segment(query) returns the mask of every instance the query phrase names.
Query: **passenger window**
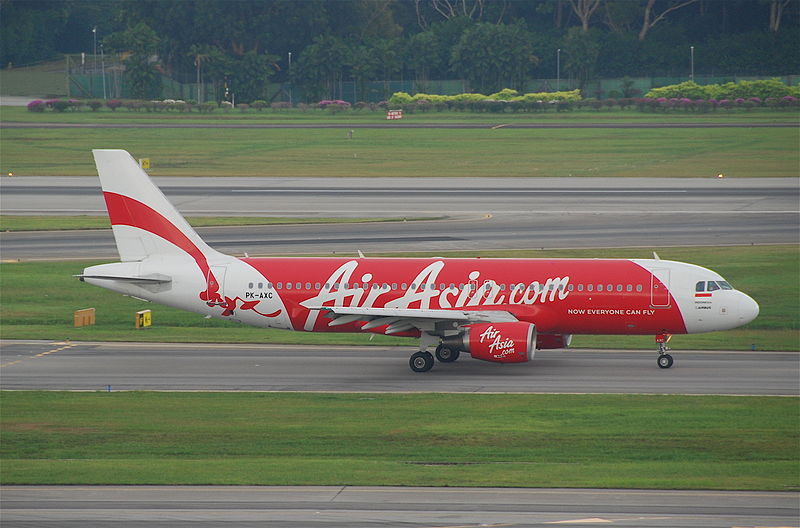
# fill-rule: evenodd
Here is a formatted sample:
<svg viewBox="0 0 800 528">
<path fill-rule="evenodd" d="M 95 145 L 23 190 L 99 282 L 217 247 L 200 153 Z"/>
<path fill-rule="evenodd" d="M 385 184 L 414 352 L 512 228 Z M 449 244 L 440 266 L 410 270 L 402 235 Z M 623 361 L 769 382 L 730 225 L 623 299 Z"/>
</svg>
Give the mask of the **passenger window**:
<svg viewBox="0 0 800 528">
<path fill-rule="evenodd" d="M 267 283 L 267 288 L 271 290 L 273 289 L 273 284 L 270 282 Z"/>
<path fill-rule="evenodd" d="M 281 289 L 283 288 L 283 284 L 280 282 L 279 281 L 276 285 L 276 289 Z"/>
<path fill-rule="evenodd" d="M 623 291 L 623 287 L 620 283 L 618 286 L 617 284 L 617 292 L 621 292 Z"/>
<path fill-rule="evenodd" d="M 292 283 L 288 282 L 286 284 L 286 288 L 287 290 L 291 290 L 292 288 Z"/>
<path fill-rule="evenodd" d="M 407 290 L 408 288 L 408 287 L 407 283 L 402 283 L 401 285 L 401 289 L 403 290 Z"/>
<path fill-rule="evenodd" d="M 258 288 L 261 289 L 263 289 L 264 285 L 262 282 L 259 282 L 258 284 Z"/>
<path fill-rule="evenodd" d="M 715 291 L 720 289 L 716 282 L 712 281 L 708 281 L 707 285 L 708 285 L 707 291 L 712 292 L 710 291 Z"/>
<path fill-rule="evenodd" d="M 306 290 L 311 290 L 311 284 L 312 283 L 308 282 L 304 284 L 306 285 L 305 286 Z"/>
<path fill-rule="evenodd" d="M 603 286 L 602 284 L 598 284 L 597 286 L 597 290 L 598 292 L 602 292 L 603 290 Z"/>
<path fill-rule="evenodd" d="M 317 282 L 316 284 L 315 282 L 315 289 L 319 290 L 320 288 L 321 290 L 321 284 Z"/>
<path fill-rule="evenodd" d="M 593 284 L 588 284 L 587 286 L 587 290 L 588 292 L 592 292 L 593 290 L 593 286 L 594 288 Z"/>
<path fill-rule="evenodd" d="M 574 286 L 573 284 L 569 284 L 568 287 L 568 291 L 572 291 L 574 290 Z"/>
<path fill-rule="evenodd" d="M 578 291 L 581 292 L 584 290 L 584 286 L 583 284 L 579 284 L 577 288 Z"/>
<path fill-rule="evenodd" d="M 633 289 L 632 285 L 628 284 L 626 287 L 626 291 L 628 292 L 632 292 Z"/>
<path fill-rule="evenodd" d="M 393 291 L 394 290 L 397 290 L 398 286 L 397 283 L 392 283 L 391 287 Z"/>
<path fill-rule="evenodd" d="M 254 285 L 251 281 L 248 285 L 248 289 L 253 289 Z"/>
<path fill-rule="evenodd" d="M 636 291 L 638 292 L 642 292 L 643 287 L 641 286 L 643 285 L 639 284 L 636 287 Z"/>
</svg>

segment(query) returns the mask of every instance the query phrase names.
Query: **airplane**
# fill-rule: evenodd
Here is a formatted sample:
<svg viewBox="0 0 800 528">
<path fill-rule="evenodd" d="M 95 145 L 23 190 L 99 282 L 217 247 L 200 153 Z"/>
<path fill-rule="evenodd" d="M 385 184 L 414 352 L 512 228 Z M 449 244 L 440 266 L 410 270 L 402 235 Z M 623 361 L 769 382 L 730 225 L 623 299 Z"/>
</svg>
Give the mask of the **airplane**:
<svg viewBox="0 0 800 528">
<path fill-rule="evenodd" d="M 481 360 L 500 363 L 523 363 L 532 360 L 536 350 L 568 348 L 573 334 L 654 335 L 658 346 L 657 365 L 664 370 L 674 365 L 666 343 L 672 335 L 728 330 L 755 320 L 760 308 L 751 297 L 737 290 L 716 272 L 693 264 L 658 259 L 616 259 L 381 258 L 332 258 L 242 258 L 220 253 L 206 244 L 126 150 L 92 150 L 121 262 L 86 267 L 78 277 L 82 281 L 129 296 L 205 315 L 260 327 L 312 332 L 355 332 L 419 338 L 419 348 L 408 360 L 413 372 L 428 372 L 436 362 L 451 363 L 464 353 Z"/>
</svg>

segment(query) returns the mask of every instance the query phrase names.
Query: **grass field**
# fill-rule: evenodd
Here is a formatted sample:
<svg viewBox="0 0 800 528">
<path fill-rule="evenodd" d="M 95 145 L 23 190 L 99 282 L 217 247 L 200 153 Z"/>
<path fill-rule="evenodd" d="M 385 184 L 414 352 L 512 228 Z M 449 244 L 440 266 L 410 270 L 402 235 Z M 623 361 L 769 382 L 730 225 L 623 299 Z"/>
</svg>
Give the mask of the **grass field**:
<svg viewBox="0 0 800 528">
<path fill-rule="evenodd" d="M 397 345 L 413 346 L 414 340 L 400 338 L 354 334 L 321 334 L 262 329 L 243 326 L 140 301 L 82 283 L 72 277 L 94 261 L 0 263 L 0 321 L 0 337 L 14 339 L 37 339 L 101 341 L 230 342 L 304 344 Z M 732 331 L 674 337 L 670 345 L 675 349 L 762 350 L 800 350 L 800 285 L 796 279 L 800 270 L 800 247 L 788 245 L 774 246 L 691 248 L 656 248 L 661 258 L 695 263 L 718 271 L 736 287 L 754 297 L 761 306 L 761 315 L 746 327 Z M 650 258 L 652 251 L 628 249 L 604 250 L 516 251 L 471 253 L 470 256 L 527 257 L 557 258 L 566 257 Z M 572 347 L 629 348 L 650 350 L 654 348 L 653 336 L 575 336 Z M 98 324 L 92 327 L 72 328 L 72 314 L 76 309 L 96 307 Z M 133 329 L 135 311 L 153 309 L 154 327 L 144 330 Z M 439 256 L 462 256 L 456 253 Z M 46 276 L 46 287 L 41 286 Z"/>
<path fill-rule="evenodd" d="M 63 129 L 22 129 L 0 128 L 2 151 L 1 172 L 19 175 L 95 175 L 91 152 L 92 148 L 124 148 L 136 158 L 151 158 L 151 174 L 156 176 L 411 177 L 444 176 L 511 177 L 714 177 L 721 172 L 730 177 L 797 177 L 800 164 L 800 127 L 780 128 L 646 129 L 473 129 L 447 130 L 425 129 L 357 129 L 351 141 L 343 129 Z"/>
<path fill-rule="evenodd" d="M 105 216 L 90 216 L 86 215 L 72 216 L 1 215 L 0 215 L 0 231 L 26 231 L 59 230 L 107 229 L 111 227 L 109 219 Z M 269 217 L 185 217 L 189 224 L 195 227 L 220 226 L 269 225 L 347 223 L 380 222 L 425 220 L 434 220 L 438 218 L 405 218 L 401 220 L 392 218 L 328 218 L 324 217 L 312 218 Z"/>
<path fill-rule="evenodd" d="M 433 395 L 226 393 L 110 393 L 4 392 L 1 435 L 2 484 L 170 484 L 482 486 L 799 490 L 798 423 L 797 398 L 604 395 Z"/>
<path fill-rule="evenodd" d="M 133 112 L 123 109 L 113 112 L 106 107 L 96 111 L 30 113 L 25 107 L 1 106 L 0 111 L 0 121 L 9 122 L 54 123 L 188 123 L 208 124 L 213 123 L 297 123 L 356 124 L 387 123 L 385 111 L 352 110 L 335 114 L 315 109 L 303 110 L 278 110 L 266 109 L 260 112 L 252 109 L 244 113 L 237 110 L 227 112 L 219 110 L 210 114 L 169 112 L 150 113 L 146 112 Z M 648 123 L 656 122 L 677 123 L 734 122 L 771 123 L 796 123 L 800 117 L 800 109 L 765 109 L 731 110 L 702 114 L 683 112 L 641 112 L 634 108 L 624 110 L 603 108 L 599 110 L 579 110 L 567 112 L 519 113 L 474 113 L 449 111 L 405 114 L 401 123 L 463 123 L 495 125 L 505 123 Z"/>
</svg>

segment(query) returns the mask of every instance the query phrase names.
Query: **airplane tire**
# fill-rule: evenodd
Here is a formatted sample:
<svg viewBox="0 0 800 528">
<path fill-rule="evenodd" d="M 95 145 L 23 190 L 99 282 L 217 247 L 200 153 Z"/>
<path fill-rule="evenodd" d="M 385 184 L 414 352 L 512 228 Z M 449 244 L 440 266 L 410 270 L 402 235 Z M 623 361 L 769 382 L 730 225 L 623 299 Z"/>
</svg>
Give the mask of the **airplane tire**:
<svg viewBox="0 0 800 528">
<path fill-rule="evenodd" d="M 665 369 L 670 368 L 673 364 L 673 359 L 671 355 L 667 354 L 663 354 L 659 356 L 657 361 L 660 368 Z"/>
<path fill-rule="evenodd" d="M 435 355 L 437 360 L 441 362 L 447 363 L 456 361 L 459 358 L 460 352 L 459 350 L 450 348 L 443 345 L 439 345 L 436 349 Z"/>
<path fill-rule="evenodd" d="M 433 355 L 428 352 L 417 352 L 411 356 L 409 362 L 411 369 L 415 372 L 427 372 L 433 367 L 434 361 Z"/>
</svg>

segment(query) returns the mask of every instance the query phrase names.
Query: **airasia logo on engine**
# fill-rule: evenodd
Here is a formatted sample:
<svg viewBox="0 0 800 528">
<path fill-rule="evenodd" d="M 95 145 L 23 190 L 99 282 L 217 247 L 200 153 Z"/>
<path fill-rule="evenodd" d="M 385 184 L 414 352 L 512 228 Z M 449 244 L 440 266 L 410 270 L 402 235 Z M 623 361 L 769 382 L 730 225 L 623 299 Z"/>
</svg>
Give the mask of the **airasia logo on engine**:
<svg viewBox="0 0 800 528">
<path fill-rule="evenodd" d="M 500 331 L 493 326 L 489 326 L 480 336 L 479 341 L 481 344 L 487 346 L 488 352 L 494 357 L 499 359 L 516 353 L 515 343 L 513 339 L 505 338 L 501 335 Z"/>
<path fill-rule="evenodd" d="M 507 363 L 527 362 L 533 348 L 534 327 L 530 323 L 518 322 L 510 322 L 508 323 L 500 323 L 471 325 L 469 329 L 469 351 L 473 358 L 494 362 Z"/>
</svg>

